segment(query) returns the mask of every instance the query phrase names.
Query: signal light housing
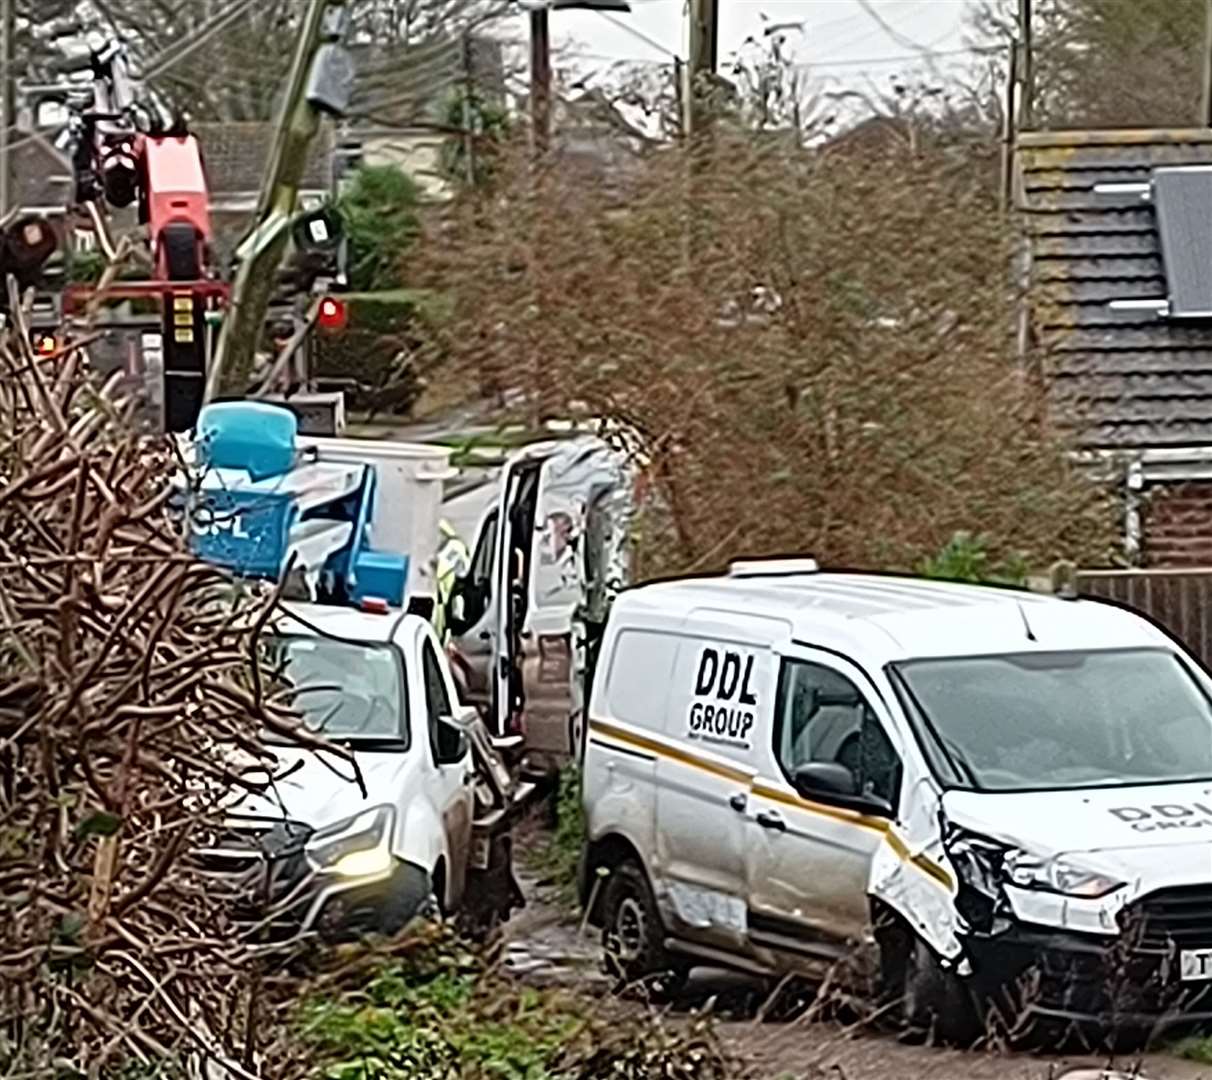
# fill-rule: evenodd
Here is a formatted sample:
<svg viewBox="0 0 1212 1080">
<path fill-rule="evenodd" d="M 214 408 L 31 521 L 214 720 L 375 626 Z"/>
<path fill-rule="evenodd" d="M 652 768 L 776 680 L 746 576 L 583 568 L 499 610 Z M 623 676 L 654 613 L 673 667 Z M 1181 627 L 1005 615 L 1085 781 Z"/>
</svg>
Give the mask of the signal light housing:
<svg viewBox="0 0 1212 1080">
<path fill-rule="evenodd" d="M 36 331 L 31 334 L 31 342 L 36 353 L 43 356 L 47 356 L 56 352 L 59 346 L 56 338 L 53 334 Z"/>
<path fill-rule="evenodd" d="M 325 297 L 320 301 L 317 319 L 318 324 L 321 329 L 332 332 L 344 329 L 347 321 L 347 310 L 344 301 L 331 297 Z"/>
</svg>

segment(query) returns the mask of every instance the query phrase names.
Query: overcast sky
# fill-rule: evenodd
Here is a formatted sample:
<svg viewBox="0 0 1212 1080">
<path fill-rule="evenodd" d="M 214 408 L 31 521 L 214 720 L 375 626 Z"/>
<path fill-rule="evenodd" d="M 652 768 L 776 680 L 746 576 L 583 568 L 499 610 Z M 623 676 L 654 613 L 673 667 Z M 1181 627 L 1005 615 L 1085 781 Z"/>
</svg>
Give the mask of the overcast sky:
<svg viewBox="0 0 1212 1080">
<path fill-rule="evenodd" d="M 791 35 L 798 61 L 803 62 L 821 78 L 848 84 L 865 78 L 877 80 L 913 65 L 914 45 L 946 54 L 939 60 L 950 66 L 952 50 L 962 50 L 964 16 L 974 0 L 869 0 L 869 5 L 888 26 L 882 26 L 859 0 L 720 0 L 720 65 L 751 36 L 760 37 L 768 22 L 801 24 L 804 33 Z M 576 66 L 588 73 L 617 61 L 669 63 L 674 55 L 687 56 L 686 0 L 632 0 L 632 14 L 606 17 L 589 11 L 561 11 L 550 16 L 553 42 L 568 64 L 569 53 L 578 56 Z M 519 24 L 519 34 L 524 34 L 524 21 Z"/>
</svg>

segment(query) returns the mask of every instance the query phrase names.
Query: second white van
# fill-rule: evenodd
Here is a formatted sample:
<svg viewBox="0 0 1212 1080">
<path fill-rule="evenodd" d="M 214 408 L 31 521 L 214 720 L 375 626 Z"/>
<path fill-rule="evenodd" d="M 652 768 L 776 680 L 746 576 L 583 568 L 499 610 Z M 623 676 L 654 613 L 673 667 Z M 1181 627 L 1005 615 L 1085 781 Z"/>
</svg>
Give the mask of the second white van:
<svg viewBox="0 0 1212 1080">
<path fill-rule="evenodd" d="M 1173 1020 L 1212 1020 L 1212 684 L 1203 669 L 1160 629 L 1139 616 L 1109 604 L 879 575 L 820 573 L 807 561 L 735 565 L 730 575 L 647 585 L 621 594 L 611 611 L 592 690 L 582 790 L 589 834 L 580 890 L 618 977 L 672 990 L 694 965 L 724 965 L 766 975 L 846 971 L 875 979 L 890 1000 L 902 1000 L 907 1018 L 960 1042 L 978 1037 L 994 1004 L 1015 1021 L 1161 1027 Z"/>
</svg>

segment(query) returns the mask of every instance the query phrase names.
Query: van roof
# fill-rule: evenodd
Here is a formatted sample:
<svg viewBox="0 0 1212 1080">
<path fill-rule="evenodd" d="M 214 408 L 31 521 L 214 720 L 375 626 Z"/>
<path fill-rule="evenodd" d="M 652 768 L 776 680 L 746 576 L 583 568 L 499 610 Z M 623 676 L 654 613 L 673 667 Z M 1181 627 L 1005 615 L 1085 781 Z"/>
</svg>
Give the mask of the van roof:
<svg viewBox="0 0 1212 1080">
<path fill-rule="evenodd" d="M 1153 646 L 1170 641 L 1148 621 L 1114 605 L 1086 600 L 1066 600 L 1015 589 L 969 585 L 877 573 L 787 572 L 779 567 L 763 577 L 748 563 L 742 575 L 680 579 L 642 586 L 623 593 L 616 603 L 620 615 L 647 613 L 686 618 L 693 615 L 733 617 L 738 626 L 746 616 L 783 621 L 790 639 L 801 643 L 825 645 L 863 654 L 880 663 L 913 657 L 974 655 L 1013 652 Z"/>
</svg>

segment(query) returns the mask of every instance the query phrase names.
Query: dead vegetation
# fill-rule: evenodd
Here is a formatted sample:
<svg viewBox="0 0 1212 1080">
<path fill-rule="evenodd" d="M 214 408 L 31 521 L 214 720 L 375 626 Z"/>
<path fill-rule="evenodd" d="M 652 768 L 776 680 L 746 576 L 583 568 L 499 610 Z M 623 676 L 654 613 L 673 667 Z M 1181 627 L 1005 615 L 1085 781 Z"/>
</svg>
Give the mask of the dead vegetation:
<svg viewBox="0 0 1212 1080">
<path fill-rule="evenodd" d="M 304 736 L 250 664 L 254 639 L 271 612 L 271 600 L 238 593 L 222 575 L 191 557 L 171 502 L 174 461 L 168 441 L 137 436 L 115 382 L 101 388 L 88 380 L 79 348 L 38 357 L 20 323 L 0 344 L 0 1070 L 11 1076 L 112 1076 L 121 1062 L 153 1063 L 210 1057 L 226 1062 L 219 1074 L 250 1075 L 249 948 L 230 919 L 233 897 L 203 875 L 191 858 L 230 792 L 265 789 L 270 781 L 259 731 L 268 727 L 297 742 Z"/>
<path fill-rule="evenodd" d="M 465 198 L 424 247 L 423 280 L 450 292 L 456 305 L 446 346 L 454 365 L 449 378 L 468 377 L 469 388 L 504 399 L 521 387 L 530 418 L 589 414 L 622 421 L 639 433 L 651 467 L 652 488 L 666 514 L 642 536 L 646 573 L 712 568 L 741 553 L 811 552 L 834 565 L 911 568 L 962 530 L 989 538 L 994 560 L 1018 554 L 1045 565 L 1058 556 L 1105 558 L 1112 522 L 1103 494 L 1075 473 L 1044 411 L 1031 357 L 1018 355 L 1012 236 L 997 208 L 981 148 L 923 133 L 907 142 L 894 134 L 866 143 L 810 151 L 770 134 L 722 136 L 714 151 L 668 148 L 645 158 L 623 196 L 580 175 L 574 184 L 518 161 L 487 194 Z"/>
</svg>

